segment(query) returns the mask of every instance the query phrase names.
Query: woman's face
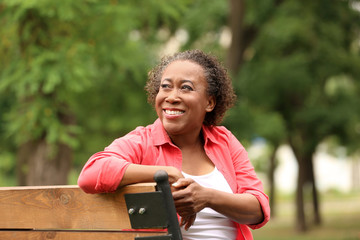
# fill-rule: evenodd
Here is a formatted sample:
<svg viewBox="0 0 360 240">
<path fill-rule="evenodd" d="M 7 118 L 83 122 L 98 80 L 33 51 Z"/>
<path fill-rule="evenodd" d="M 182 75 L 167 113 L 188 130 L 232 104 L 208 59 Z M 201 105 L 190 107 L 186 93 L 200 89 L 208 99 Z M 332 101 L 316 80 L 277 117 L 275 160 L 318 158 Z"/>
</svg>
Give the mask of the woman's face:
<svg viewBox="0 0 360 240">
<path fill-rule="evenodd" d="M 208 96 L 207 91 L 207 82 L 205 77 L 203 68 L 198 64 L 188 61 L 177 60 L 173 62 L 166 67 L 161 77 L 160 88 L 155 100 L 155 106 L 157 114 L 170 137 L 177 135 L 192 133 L 195 131 L 200 130 L 207 112 L 211 112 L 215 106 L 215 102 L 213 97 Z"/>
</svg>

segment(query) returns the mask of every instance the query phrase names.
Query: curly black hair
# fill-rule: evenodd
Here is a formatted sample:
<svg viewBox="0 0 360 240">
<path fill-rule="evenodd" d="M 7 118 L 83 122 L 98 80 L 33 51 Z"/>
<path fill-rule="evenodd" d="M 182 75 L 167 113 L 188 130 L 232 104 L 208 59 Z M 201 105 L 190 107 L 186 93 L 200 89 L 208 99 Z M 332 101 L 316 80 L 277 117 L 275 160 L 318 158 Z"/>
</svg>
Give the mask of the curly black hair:
<svg viewBox="0 0 360 240">
<path fill-rule="evenodd" d="M 208 85 L 207 92 L 209 96 L 214 96 L 215 98 L 216 104 L 213 111 L 206 113 L 204 124 L 209 126 L 221 123 L 226 111 L 233 106 L 236 100 L 236 96 L 233 89 L 232 83 L 227 71 L 215 57 L 200 50 L 187 50 L 189 51 L 179 52 L 172 55 L 163 57 L 158 65 L 153 68 L 148 74 L 148 79 L 145 88 L 148 95 L 148 102 L 154 106 L 156 96 L 159 92 L 161 77 L 166 67 L 171 63 L 175 61 L 190 61 L 199 65 L 203 68 Z"/>
</svg>

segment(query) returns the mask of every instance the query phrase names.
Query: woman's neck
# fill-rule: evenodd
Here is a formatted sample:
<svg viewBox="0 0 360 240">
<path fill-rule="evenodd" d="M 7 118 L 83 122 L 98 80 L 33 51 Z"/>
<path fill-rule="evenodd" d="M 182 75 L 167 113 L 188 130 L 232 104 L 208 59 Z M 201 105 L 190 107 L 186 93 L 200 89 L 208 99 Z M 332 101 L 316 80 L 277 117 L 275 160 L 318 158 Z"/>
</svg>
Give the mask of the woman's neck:
<svg viewBox="0 0 360 240">
<path fill-rule="evenodd" d="M 201 129 L 198 130 L 200 131 L 195 131 L 186 135 L 180 135 L 170 136 L 171 139 L 174 144 L 181 149 L 187 148 L 192 147 L 190 148 L 196 147 L 200 145 L 203 146 L 203 137 Z"/>
</svg>

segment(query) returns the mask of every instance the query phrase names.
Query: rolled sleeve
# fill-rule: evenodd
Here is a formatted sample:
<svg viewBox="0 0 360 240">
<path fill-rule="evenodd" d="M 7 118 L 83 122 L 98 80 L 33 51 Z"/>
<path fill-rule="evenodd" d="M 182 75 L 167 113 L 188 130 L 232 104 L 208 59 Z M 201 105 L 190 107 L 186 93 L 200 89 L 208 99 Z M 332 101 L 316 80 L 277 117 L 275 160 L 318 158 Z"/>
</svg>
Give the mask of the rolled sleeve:
<svg viewBox="0 0 360 240">
<path fill-rule="evenodd" d="M 79 187 L 88 193 L 93 193 L 112 192 L 116 191 L 123 177 L 126 170 L 130 164 L 135 163 L 140 164 L 143 154 L 144 143 L 143 136 L 140 131 L 145 128 L 138 128 L 138 131 L 134 131 L 120 138 L 116 139 L 107 147 L 103 151 L 96 153 L 90 157 L 79 175 L 78 182 Z"/>
<path fill-rule="evenodd" d="M 253 195 L 256 197 L 260 204 L 264 217 L 263 221 L 257 224 L 252 224 L 246 225 L 249 227 L 254 230 L 260 228 L 266 224 L 270 219 L 270 211 L 269 200 L 267 195 L 261 192 L 253 190 L 249 190 L 245 192 Z"/>
<path fill-rule="evenodd" d="M 127 168 L 131 163 L 120 159 L 108 153 L 101 152 L 92 156 L 89 160 L 85 165 L 80 174 L 78 180 L 78 185 L 84 192 L 89 193 L 114 192 L 118 187 Z"/>
<path fill-rule="evenodd" d="M 95 187 L 95 191 L 98 192 L 115 192 L 117 189 L 127 168 L 131 163 L 124 161 L 119 161 L 118 159 L 110 158 L 105 161 L 100 170 L 98 175 L 97 180 Z"/>
</svg>

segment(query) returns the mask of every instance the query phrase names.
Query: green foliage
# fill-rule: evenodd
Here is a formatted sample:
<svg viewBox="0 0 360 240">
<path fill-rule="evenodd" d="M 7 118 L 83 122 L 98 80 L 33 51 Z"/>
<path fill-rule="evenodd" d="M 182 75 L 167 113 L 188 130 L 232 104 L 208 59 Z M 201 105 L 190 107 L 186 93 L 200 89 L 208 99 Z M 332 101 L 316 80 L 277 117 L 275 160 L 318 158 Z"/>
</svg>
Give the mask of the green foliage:
<svg viewBox="0 0 360 240">
<path fill-rule="evenodd" d="M 15 163 L 14 154 L 10 152 L 5 151 L 2 149 L 0 149 L 0 160 L 1 158 L 0 165 L 0 186 L 14 186 L 16 185 L 15 176 Z"/>
<path fill-rule="evenodd" d="M 75 140 L 71 138 L 75 128 L 71 126 L 65 126 L 59 116 L 66 115 L 73 96 L 87 88 L 95 76 L 91 54 L 92 48 L 85 39 L 69 37 L 83 24 L 86 17 L 86 3 L 83 9 L 78 2 L 67 1 L 62 4 L 57 4 L 51 1 L 4 1 L 5 8 L 3 22 L 5 26 L 2 34 L 12 40 L 10 45 L 0 45 L 3 54 L 1 59 L 0 92 L 8 91 L 14 95 L 16 99 L 10 112 L 7 116 L 8 124 L 8 133 L 15 138 L 18 144 L 34 139 L 39 139 L 45 135 L 49 143 L 61 141 L 75 146 Z M 81 10 L 75 14 L 76 9 Z"/>
<path fill-rule="evenodd" d="M 354 42 L 358 41 L 359 24 L 359 13 L 351 8 L 347 1 L 336 1 L 329 5 L 321 1 L 285 1 L 275 7 L 271 3 L 261 4 L 268 10 L 258 10 L 265 15 L 264 22 L 260 22 L 261 16 L 256 21 L 252 14 L 247 18 L 248 24 L 260 26 L 256 40 L 250 47 L 253 55 L 244 65 L 236 85 L 242 95 L 254 109 L 255 113 L 269 117 L 276 116 L 277 121 L 264 121 L 263 125 L 270 125 L 267 129 L 275 131 L 271 133 L 263 128 L 255 128 L 258 132 L 272 142 L 277 142 L 286 136 L 290 137 L 300 133 L 302 138 L 312 140 L 302 144 L 315 145 L 330 135 L 348 136 L 346 128 L 350 125 L 354 126 L 353 119 L 358 119 L 359 113 L 357 109 L 359 85 L 358 81 L 360 77 L 359 70 L 360 62 L 359 51 L 352 47 Z M 275 138 L 277 131 L 282 133 Z M 271 8 L 273 13 L 269 14 Z"/>
<path fill-rule="evenodd" d="M 39 1 L 5 1 L 0 2 L 1 15 L 0 42 L 0 109 L 0 140 L 16 143 L 17 146 L 34 139 L 45 139 L 49 144 L 65 143 L 75 149 L 76 164 L 82 166 L 84 162 L 93 152 L 100 150 L 116 137 L 118 137 L 139 125 L 148 124 L 155 119 L 152 109 L 146 102 L 146 95 L 143 89 L 147 78 L 147 72 L 157 59 L 157 53 L 159 46 L 158 33 L 159 29 L 169 29 L 174 32 L 190 1 L 100 1 L 96 0 L 60 1 L 43 0 Z M 5 145 L 0 154 L 6 153 Z"/>
<path fill-rule="evenodd" d="M 14 98 L 10 94 L 6 93 L 2 93 L 0 96 L 0 186 L 11 186 L 16 185 L 15 178 L 15 157 L 14 153 L 15 149 L 15 145 L 10 139 L 6 137 L 6 125 L 5 114 L 9 111 L 11 107 L 11 103 Z"/>
<path fill-rule="evenodd" d="M 182 29 L 187 34 L 181 45 L 181 49 L 198 48 L 213 53 L 224 61 L 227 51 L 219 42 L 228 23 L 229 1 L 190 1 L 142 0 L 104 1 L 96 0 L 62 1 L 40 0 L 1 0 L 0 7 L 0 158 L 4 158 L 0 171 L 7 174 L 14 174 L 16 147 L 29 140 L 42 138 L 53 144 L 62 142 L 72 146 L 75 151 L 75 166 L 79 168 L 92 153 L 101 150 L 115 138 L 128 132 L 137 126 L 151 123 L 156 117 L 152 107 L 147 104 L 144 87 L 148 71 L 157 61 L 164 45 Z M 233 78 L 235 89 L 239 97 L 238 105 L 227 113 L 224 124 L 236 134 L 243 144 L 249 146 L 253 140 L 259 137 L 265 138 L 271 145 L 276 146 L 301 129 L 316 142 L 336 134 L 340 142 L 358 149 L 359 129 L 359 93 L 360 65 L 358 37 L 359 27 L 359 13 L 350 8 L 352 1 L 333 1 L 331 5 L 326 1 L 276 1 L 246 0 L 245 27 L 253 29 L 255 39 L 245 51 L 244 64 L 239 75 Z"/>
</svg>

